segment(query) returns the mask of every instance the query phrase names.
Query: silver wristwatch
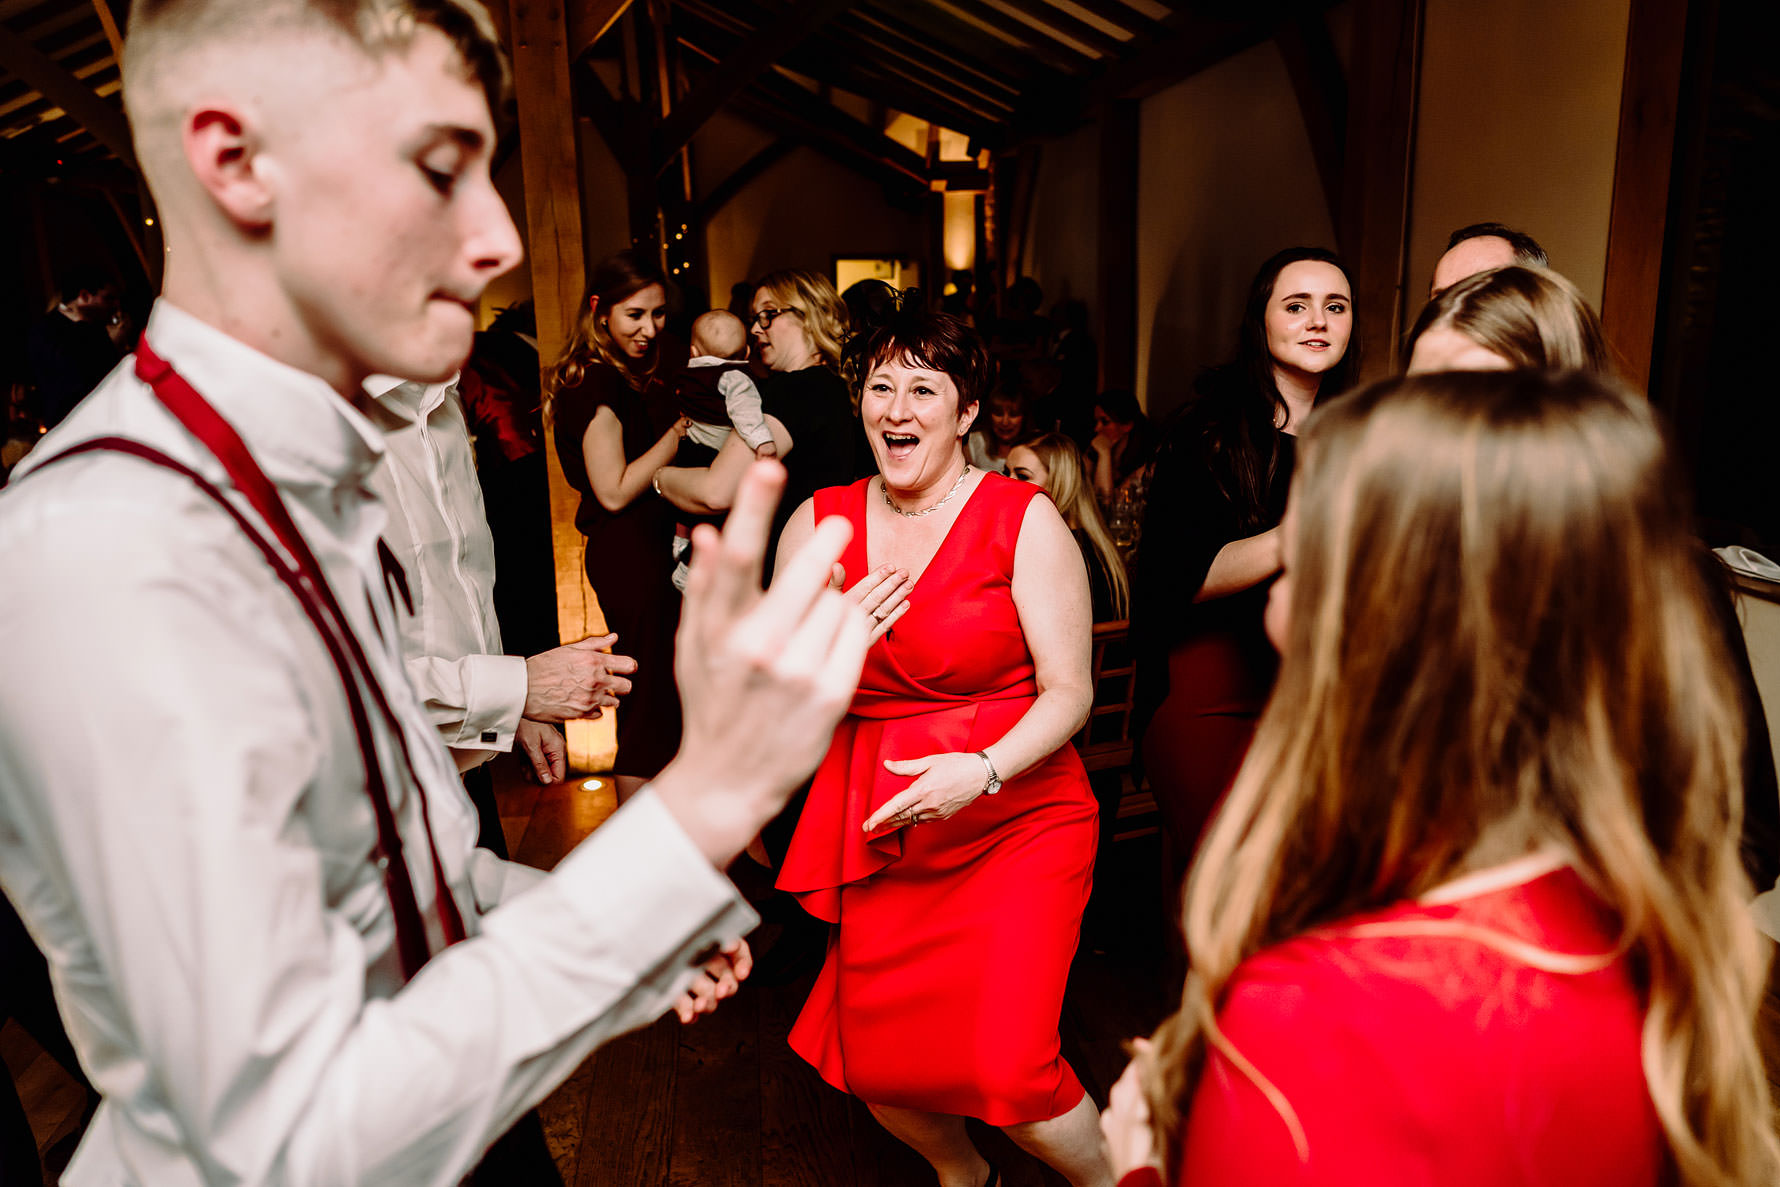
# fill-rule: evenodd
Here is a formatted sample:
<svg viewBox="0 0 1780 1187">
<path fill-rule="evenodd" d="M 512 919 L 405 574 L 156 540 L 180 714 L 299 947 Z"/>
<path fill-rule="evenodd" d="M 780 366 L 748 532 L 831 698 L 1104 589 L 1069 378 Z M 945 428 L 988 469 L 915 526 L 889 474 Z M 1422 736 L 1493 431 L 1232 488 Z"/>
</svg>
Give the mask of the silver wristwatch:
<svg viewBox="0 0 1780 1187">
<path fill-rule="evenodd" d="M 979 751 L 974 753 L 983 761 L 987 770 L 987 780 L 983 790 L 983 794 L 994 795 L 1001 789 L 1003 783 L 986 751 Z"/>
</svg>

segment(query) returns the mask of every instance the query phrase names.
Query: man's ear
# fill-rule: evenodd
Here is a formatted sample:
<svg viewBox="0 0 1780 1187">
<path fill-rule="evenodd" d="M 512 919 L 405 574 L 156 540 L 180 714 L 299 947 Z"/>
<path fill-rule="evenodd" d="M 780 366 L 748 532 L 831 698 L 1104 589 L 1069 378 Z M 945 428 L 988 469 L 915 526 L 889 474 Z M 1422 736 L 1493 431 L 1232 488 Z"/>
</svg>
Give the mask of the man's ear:
<svg viewBox="0 0 1780 1187">
<path fill-rule="evenodd" d="M 219 106 L 201 106 L 190 114 L 182 130 L 183 146 L 188 162 L 199 183 L 224 213 L 244 229 L 264 229 L 272 222 L 273 196 L 266 182 L 259 158 L 260 139 L 238 112 Z"/>
</svg>

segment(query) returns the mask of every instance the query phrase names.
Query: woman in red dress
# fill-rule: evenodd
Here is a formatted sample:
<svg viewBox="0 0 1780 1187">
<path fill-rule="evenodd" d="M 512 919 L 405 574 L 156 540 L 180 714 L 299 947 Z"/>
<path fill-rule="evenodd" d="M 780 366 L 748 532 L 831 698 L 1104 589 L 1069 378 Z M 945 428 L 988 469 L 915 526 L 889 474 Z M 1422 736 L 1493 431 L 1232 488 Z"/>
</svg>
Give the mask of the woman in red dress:
<svg viewBox="0 0 1780 1187">
<path fill-rule="evenodd" d="M 1090 596 L 1080 552 L 1055 509 L 1033 486 L 972 468 L 964 444 L 992 371 L 987 351 L 965 323 L 943 314 L 907 314 L 872 332 L 862 348 L 862 417 L 881 476 L 818 492 L 789 520 L 780 549 L 795 550 L 822 517 L 846 516 L 855 532 L 837 579 L 881 623 L 855 701 L 816 777 L 778 880 L 814 914 L 835 924 L 823 970 L 791 1035 L 792 1046 L 833 1086 L 860 1096 L 886 1128 L 929 1160 L 945 1187 L 979 1187 L 998 1178 L 965 1135 L 965 1116 L 996 1125 L 1079 1187 L 1113 1183 L 1092 1103 L 1061 1054 L 1057 1025 L 1097 846 L 1097 805 L 1070 739 L 1089 708 Z"/>
<path fill-rule="evenodd" d="M 1189 971 L 1181 1005 L 1116 1086 L 1104 1121 L 1115 1165 L 1135 1185 L 1409 1184 L 1448 1187 L 1757 1187 L 1780 1181 L 1780 1160 L 1756 1027 L 1771 952 L 1750 918 L 1751 885 L 1740 864 L 1742 716 L 1732 657 L 1709 604 L 1681 479 L 1644 398 L 1588 374 L 1526 371 L 1406 376 L 1348 396 L 1311 416 L 1282 531 L 1283 569 L 1267 603 L 1266 628 L 1283 655 L 1277 683 L 1243 767 L 1197 858 L 1184 905 Z"/>
</svg>

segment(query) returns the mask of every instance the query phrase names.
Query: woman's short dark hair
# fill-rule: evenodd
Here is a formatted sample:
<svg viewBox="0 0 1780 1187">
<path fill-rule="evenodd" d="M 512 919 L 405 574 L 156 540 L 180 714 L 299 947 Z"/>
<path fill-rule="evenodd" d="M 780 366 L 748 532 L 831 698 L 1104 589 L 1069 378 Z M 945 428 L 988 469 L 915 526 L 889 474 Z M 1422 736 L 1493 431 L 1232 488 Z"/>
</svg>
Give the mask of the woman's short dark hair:
<svg viewBox="0 0 1780 1187">
<path fill-rule="evenodd" d="M 963 320 L 947 313 L 924 311 L 901 312 L 861 335 L 856 353 L 858 381 L 861 385 L 870 374 L 888 361 L 906 357 L 913 365 L 949 375 L 959 392 L 959 411 L 979 402 L 989 390 L 994 378 L 993 360 L 981 337 Z"/>
</svg>

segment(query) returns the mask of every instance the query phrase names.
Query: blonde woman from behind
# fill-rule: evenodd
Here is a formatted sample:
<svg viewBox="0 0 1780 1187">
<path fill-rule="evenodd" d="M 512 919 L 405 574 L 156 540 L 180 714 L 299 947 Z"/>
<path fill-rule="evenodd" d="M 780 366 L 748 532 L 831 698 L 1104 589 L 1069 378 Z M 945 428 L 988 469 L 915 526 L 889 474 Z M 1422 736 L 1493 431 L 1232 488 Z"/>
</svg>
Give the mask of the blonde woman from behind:
<svg viewBox="0 0 1780 1187">
<path fill-rule="evenodd" d="M 1128 1182 L 1361 1184 L 1759 1187 L 1780 1173 L 1755 1024 L 1770 953 L 1746 915 L 1750 886 L 1739 862 L 1741 715 L 1727 651 L 1707 603 L 1682 482 L 1644 399 L 1581 373 L 1435 373 L 1386 381 L 1320 410 L 1310 422 L 1284 528 L 1284 573 L 1272 591 L 1266 625 L 1283 652 L 1279 680 L 1228 802 L 1208 833 L 1186 893 L 1184 925 L 1190 969 L 1180 1010 L 1138 1052 L 1102 1122 Z"/>
</svg>

